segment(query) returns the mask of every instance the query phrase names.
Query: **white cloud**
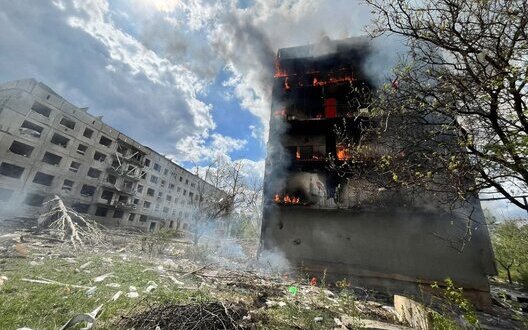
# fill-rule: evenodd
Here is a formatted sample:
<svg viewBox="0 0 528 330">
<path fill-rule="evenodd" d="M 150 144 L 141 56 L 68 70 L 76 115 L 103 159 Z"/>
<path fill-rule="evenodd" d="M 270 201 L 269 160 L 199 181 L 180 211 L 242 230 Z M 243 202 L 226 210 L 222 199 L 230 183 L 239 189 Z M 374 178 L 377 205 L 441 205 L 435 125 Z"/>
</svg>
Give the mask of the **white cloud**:
<svg viewBox="0 0 528 330">
<path fill-rule="evenodd" d="M 206 163 L 220 157 L 224 159 L 231 159 L 229 154 L 234 151 L 240 150 L 246 146 L 247 142 L 246 140 L 233 138 L 216 133 L 210 135 L 206 133 L 201 135 L 188 136 L 179 141 L 176 146 L 177 154 L 172 156 L 176 159 L 198 163 Z"/>
</svg>

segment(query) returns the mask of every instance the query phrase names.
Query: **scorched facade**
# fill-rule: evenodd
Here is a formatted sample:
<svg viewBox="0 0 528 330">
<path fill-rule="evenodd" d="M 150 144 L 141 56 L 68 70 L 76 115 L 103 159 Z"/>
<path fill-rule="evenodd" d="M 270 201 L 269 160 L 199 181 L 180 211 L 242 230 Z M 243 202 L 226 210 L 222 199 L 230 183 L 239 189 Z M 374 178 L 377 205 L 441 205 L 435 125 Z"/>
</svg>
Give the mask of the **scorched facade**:
<svg viewBox="0 0 528 330">
<path fill-rule="evenodd" d="M 407 205 L 406 199 L 395 194 L 388 198 L 389 192 L 373 187 L 359 175 L 352 179 L 333 170 L 329 165 L 329 158 L 339 165 L 350 160 L 352 151 L 340 142 L 337 129 L 345 119 L 347 132 L 352 140 L 359 139 L 362 128 L 369 124 L 368 105 L 374 86 L 368 75 L 367 59 L 371 50 L 369 40 L 361 38 L 352 38 L 338 41 L 325 40 L 318 44 L 280 49 L 277 54 L 264 189 L 264 213 L 261 237 L 261 253 L 267 251 L 281 253 L 292 263 L 308 273 L 324 273 L 335 279 L 351 278 L 354 284 L 396 292 L 420 293 L 419 284 L 428 284 L 449 277 L 474 295 L 481 304 L 489 302 L 489 288 L 487 275 L 495 273 L 489 236 L 478 200 L 473 203 L 475 215 L 482 223 L 462 252 L 454 250 L 449 242 L 438 237 L 452 235 L 453 223 L 464 225 L 463 216 L 452 214 L 448 215 L 433 208 Z M 374 141 L 369 150 L 382 153 L 384 146 Z"/>
</svg>

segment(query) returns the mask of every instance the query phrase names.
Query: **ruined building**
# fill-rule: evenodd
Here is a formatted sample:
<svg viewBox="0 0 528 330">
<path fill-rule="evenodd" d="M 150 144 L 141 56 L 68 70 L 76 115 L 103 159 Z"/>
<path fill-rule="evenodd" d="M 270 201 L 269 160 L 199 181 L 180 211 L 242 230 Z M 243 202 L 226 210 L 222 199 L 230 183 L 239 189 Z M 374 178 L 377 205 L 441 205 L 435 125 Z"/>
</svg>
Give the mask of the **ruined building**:
<svg viewBox="0 0 528 330">
<path fill-rule="evenodd" d="M 85 108 L 78 108 L 64 99 L 44 84 L 29 79 L 0 84 L 0 216 L 32 217 L 38 213 L 43 202 L 55 193 L 75 210 L 109 226 L 135 226 L 154 231 L 161 227 L 186 229 L 192 225 L 192 214 L 201 197 L 219 192 L 218 190 L 162 155 L 132 139 L 102 122 L 101 118 L 90 115 Z"/>
<path fill-rule="evenodd" d="M 372 187 L 358 176 L 353 179 L 335 172 L 328 165 L 328 157 L 334 158 L 336 163 L 344 163 L 352 157 L 351 152 L 345 145 L 340 145 L 336 129 L 347 117 L 351 123 L 347 128 L 349 135 L 354 136 L 368 122 L 367 95 L 374 87 L 365 67 L 370 50 L 369 41 L 360 37 L 336 41 L 325 40 L 319 44 L 280 49 L 277 54 L 264 189 L 264 214 L 261 237 L 261 251 L 281 252 L 292 264 L 303 268 L 303 272 L 314 274 L 327 270 L 327 275 L 335 279 L 350 278 L 353 284 L 395 292 L 420 293 L 419 283 L 427 285 L 450 277 L 483 304 L 490 300 L 487 275 L 495 273 L 489 236 L 478 200 L 473 203 L 473 217 L 480 226 L 474 225 L 471 238 L 460 252 L 445 238 L 456 234 L 453 228 L 467 227 L 463 213 L 448 214 L 431 207 L 410 206 L 400 194 L 392 194 L 389 203 L 388 192 Z M 379 144 L 373 148 L 383 149 Z"/>
</svg>

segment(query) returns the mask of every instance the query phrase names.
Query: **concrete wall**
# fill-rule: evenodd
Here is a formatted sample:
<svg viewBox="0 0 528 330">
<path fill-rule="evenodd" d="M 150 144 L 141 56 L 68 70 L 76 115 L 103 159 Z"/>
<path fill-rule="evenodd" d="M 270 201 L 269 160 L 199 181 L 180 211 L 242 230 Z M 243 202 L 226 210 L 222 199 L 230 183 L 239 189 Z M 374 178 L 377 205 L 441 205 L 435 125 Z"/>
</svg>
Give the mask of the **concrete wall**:
<svg viewBox="0 0 528 330">
<path fill-rule="evenodd" d="M 495 274 L 495 268 L 487 229 L 484 223 L 481 210 L 477 208 L 479 223 L 474 223 L 471 239 L 460 252 L 458 241 L 465 234 L 461 230 L 466 224 L 464 220 L 427 213 L 402 209 L 390 210 L 354 210 L 320 209 L 298 206 L 287 206 L 267 205 L 265 213 L 262 232 L 262 250 L 281 251 L 295 266 L 303 265 L 306 271 L 321 271 L 326 268 L 329 276 L 338 279 L 348 276 L 355 278 L 353 285 L 368 285 L 393 291 L 416 291 L 416 284 L 423 282 L 442 281 L 448 277 L 452 278 L 456 283 L 475 290 L 488 291 L 487 274 Z"/>
</svg>

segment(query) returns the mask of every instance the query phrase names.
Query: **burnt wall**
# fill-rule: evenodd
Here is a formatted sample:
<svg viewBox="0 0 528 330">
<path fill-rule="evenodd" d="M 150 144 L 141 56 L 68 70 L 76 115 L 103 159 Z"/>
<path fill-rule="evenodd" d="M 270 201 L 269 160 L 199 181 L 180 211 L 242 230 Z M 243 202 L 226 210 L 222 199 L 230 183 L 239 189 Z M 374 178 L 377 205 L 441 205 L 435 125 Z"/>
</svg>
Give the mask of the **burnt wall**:
<svg viewBox="0 0 528 330">
<path fill-rule="evenodd" d="M 262 249 L 281 252 L 296 266 L 304 265 L 308 271 L 321 271 L 326 268 L 328 275 L 338 279 L 344 276 L 356 276 L 358 281 L 354 285 L 365 284 L 398 292 L 408 290 L 416 283 L 423 282 L 442 281 L 448 277 L 466 288 L 488 291 L 487 275 L 495 272 L 488 234 L 480 208 L 476 209 L 475 226 L 471 240 L 459 251 L 458 240 L 463 237 L 458 228 L 466 222 L 461 218 L 448 219 L 443 215 L 402 209 L 382 210 L 356 210 L 322 209 L 299 206 L 288 206 L 268 205 L 262 230 Z M 410 285 L 395 284 L 395 282 L 406 282 Z"/>
</svg>

